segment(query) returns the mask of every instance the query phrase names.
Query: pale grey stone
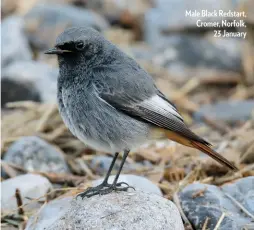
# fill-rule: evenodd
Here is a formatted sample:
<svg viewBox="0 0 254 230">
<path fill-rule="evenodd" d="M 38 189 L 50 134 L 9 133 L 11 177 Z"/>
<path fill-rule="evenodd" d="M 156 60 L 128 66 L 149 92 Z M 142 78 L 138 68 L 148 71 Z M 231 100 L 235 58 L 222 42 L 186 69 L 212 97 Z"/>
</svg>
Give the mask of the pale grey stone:
<svg viewBox="0 0 254 230">
<path fill-rule="evenodd" d="M 50 48 L 54 45 L 56 38 L 65 28 L 72 27 L 78 27 L 83 26 L 92 27 L 100 31 L 102 31 L 108 28 L 108 23 L 102 16 L 98 14 L 94 11 L 65 4 L 47 3 L 39 3 L 32 8 L 25 16 L 25 22 L 27 29 L 27 33 L 30 43 L 35 47 L 40 50 Z M 30 23 L 35 23 L 36 27 L 31 30 L 30 27 Z"/>
<path fill-rule="evenodd" d="M 95 172 L 101 175 L 105 175 L 109 168 L 113 158 L 109 156 L 101 155 L 103 156 L 95 156 L 92 160 L 90 166 L 91 169 Z M 123 172 L 129 173 L 127 172 L 133 171 L 141 167 L 146 167 L 148 168 L 153 166 L 147 161 L 145 161 L 141 163 L 131 163 L 125 162 L 124 166 L 123 167 Z M 118 170 L 120 166 L 121 162 L 122 161 L 117 159 L 114 166 L 114 170 Z"/>
<path fill-rule="evenodd" d="M 16 199 L 15 194 L 16 189 L 19 189 L 22 198 L 23 204 L 27 204 L 29 203 L 30 204 L 24 207 L 25 211 L 29 211 L 40 206 L 41 205 L 37 202 L 31 202 L 31 199 L 36 199 L 43 196 L 52 189 L 52 186 L 48 179 L 39 175 L 31 174 L 24 174 L 26 175 L 21 175 L 10 179 L 4 180 L 1 184 L 1 206 L 2 204 L 1 210 L 3 213 L 7 213 L 17 208 L 17 203 Z M 37 201 L 42 201 L 46 199 L 41 198 L 43 199 L 41 199 Z"/>
<path fill-rule="evenodd" d="M 251 118 L 252 113 L 254 110 L 254 100 L 246 100 L 240 101 L 234 100 L 230 100 L 228 101 L 221 101 L 215 104 L 208 104 L 200 107 L 198 111 L 194 113 L 194 118 L 198 121 L 202 121 L 202 117 L 207 117 L 212 119 L 215 120 L 221 120 L 233 124 L 238 121 L 245 121 Z"/>
<path fill-rule="evenodd" d="M 223 10 L 226 12 L 231 9 L 233 9 L 232 1 L 210 0 L 191 1 L 187 0 L 155 0 L 155 5 L 152 9 L 147 11 L 145 15 L 144 24 L 145 39 L 148 43 L 153 44 L 159 42 L 157 41 L 162 39 L 167 40 L 167 32 L 178 30 L 182 30 L 188 28 L 193 28 L 198 29 L 197 24 L 197 20 L 201 20 L 203 22 L 221 22 L 222 19 L 226 19 L 230 20 L 230 18 L 224 18 L 218 15 L 216 17 L 206 16 L 201 16 L 202 10 L 207 10 L 207 12 L 213 12 L 214 10 L 219 13 L 219 10 Z M 186 10 L 187 12 L 191 11 L 193 12 L 195 11 L 200 12 L 200 16 L 195 17 L 193 16 L 186 16 Z"/>
<path fill-rule="evenodd" d="M 39 96 L 39 101 L 54 103 L 56 102 L 56 86 L 57 78 L 59 70 L 56 68 L 44 63 L 33 61 L 17 61 L 7 66 L 2 72 L 2 76 L 1 80 L 3 89 L 7 87 L 3 83 L 9 84 L 12 83 L 13 88 L 9 87 L 9 91 L 5 90 L 5 94 L 2 94 L 2 100 L 6 102 L 12 101 L 29 100 L 33 100 L 33 98 L 28 98 L 25 96 L 20 94 L 20 87 L 24 87 L 24 91 L 28 91 Z M 11 98 L 9 94 L 13 95 Z"/>
<path fill-rule="evenodd" d="M 40 138 L 35 136 L 26 136 L 28 137 L 23 137 L 16 141 L 9 147 L 7 151 L 4 155 L 3 160 L 7 162 L 13 163 L 22 167 L 26 169 L 31 172 L 33 171 L 42 172 L 65 173 L 69 173 L 70 171 L 65 161 L 63 153 L 58 149 Z"/>
<path fill-rule="evenodd" d="M 145 230 L 149 229 L 158 230 L 182 230 L 184 229 L 180 214 L 175 205 L 170 201 L 154 194 L 150 194 L 139 191 L 133 192 L 123 192 L 117 193 L 113 192 L 109 194 L 101 196 L 96 196 L 82 200 L 81 198 L 70 200 L 70 198 L 63 198 L 49 203 L 39 214 L 37 221 L 34 221 L 34 217 L 30 218 L 27 225 L 26 230 L 54 230 L 58 229 L 65 230 L 76 229 L 89 230 L 93 229 L 100 230 L 117 230 L 121 229 L 130 230 Z"/>
<path fill-rule="evenodd" d="M 8 17 L 2 21 L 1 28 L 1 64 L 2 68 L 15 61 L 22 60 L 24 61 L 33 59 L 32 58 L 32 53 L 28 43 L 28 39 L 27 39 L 23 30 L 24 28 L 24 22 L 22 18 L 23 17 L 15 16 L 10 16 Z"/>
</svg>

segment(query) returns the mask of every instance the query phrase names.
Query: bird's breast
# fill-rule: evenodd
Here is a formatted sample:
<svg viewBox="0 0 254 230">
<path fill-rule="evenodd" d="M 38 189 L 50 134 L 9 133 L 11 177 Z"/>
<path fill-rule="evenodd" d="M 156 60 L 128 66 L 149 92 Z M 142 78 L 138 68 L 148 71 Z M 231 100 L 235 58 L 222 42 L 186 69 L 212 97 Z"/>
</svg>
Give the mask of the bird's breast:
<svg viewBox="0 0 254 230">
<path fill-rule="evenodd" d="M 147 124 L 137 120 L 127 115 L 116 109 L 98 96 L 96 92 L 92 92 L 79 90 L 74 91 L 70 89 L 62 88 L 59 92 L 58 98 L 59 110 L 64 122 L 71 132 L 84 143 L 97 150 L 110 152 L 121 151 L 125 149 L 131 149 L 145 142 L 149 136 L 149 132 L 150 128 Z"/>
</svg>

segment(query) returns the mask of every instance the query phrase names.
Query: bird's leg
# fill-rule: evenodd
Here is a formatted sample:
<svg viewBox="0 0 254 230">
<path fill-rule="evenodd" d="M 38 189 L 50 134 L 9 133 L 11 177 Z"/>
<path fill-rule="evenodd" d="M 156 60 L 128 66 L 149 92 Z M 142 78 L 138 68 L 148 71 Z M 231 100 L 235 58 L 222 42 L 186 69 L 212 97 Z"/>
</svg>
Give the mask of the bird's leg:
<svg viewBox="0 0 254 230">
<path fill-rule="evenodd" d="M 129 152 L 129 150 L 125 150 L 123 156 L 123 158 L 121 162 L 120 167 L 114 179 L 113 184 L 108 184 L 108 179 L 112 170 L 116 160 L 119 153 L 115 153 L 115 155 L 113 159 L 109 169 L 105 178 L 101 184 L 95 187 L 88 188 L 87 190 L 77 195 L 77 198 L 79 195 L 82 199 L 86 197 L 88 198 L 95 195 L 104 195 L 109 193 L 113 191 L 127 191 L 129 187 L 135 190 L 132 186 L 130 186 L 125 182 L 121 182 L 117 183 L 119 177 Z M 126 185 L 125 187 L 121 187 L 122 185 Z"/>
<path fill-rule="evenodd" d="M 77 197 L 79 197 L 79 196 L 83 199 L 85 197 L 90 197 L 94 195 L 100 194 L 100 192 L 103 188 L 107 187 L 111 187 L 110 186 L 108 183 L 108 179 L 110 175 L 116 160 L 119 154 L 120 153 L 116 152 L 114 157 L 109 168 L 109 170 L 108 170 L 106 175 L 105 178 L 101 184 L 95 187 L 91 187 L 87 188 L 84 192 L 78 194 Z"/>
<path fill-rule="evenodd" d="M 109 186 L 109 187 L 105 189 L 100 191 L 100 194 L 103 195 L 107 194 L 113 191 L 127 191 L 129 187 L 130 188 L 131 188 L 135 190 L 135 188 L 131 186 L 130 186 L 125 182 L 121 182 L 117 183 L 119 177 L 122 170 L 124 164 L 129 153 L 129 150 L 125 150 L 123 156 L 123 158 L 121 162 L 119 170 L 118 170 L 117 174 L 114 179 L 113 184 Z M 125 187 L 121 187 L 122 185 L 126 185 Z"/>
</svg>

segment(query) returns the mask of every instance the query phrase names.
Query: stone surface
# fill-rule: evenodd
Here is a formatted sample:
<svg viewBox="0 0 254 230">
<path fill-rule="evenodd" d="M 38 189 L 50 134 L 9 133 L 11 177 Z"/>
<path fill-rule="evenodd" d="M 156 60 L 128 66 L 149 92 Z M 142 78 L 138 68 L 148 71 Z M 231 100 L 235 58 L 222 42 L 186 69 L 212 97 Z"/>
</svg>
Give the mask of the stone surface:
<svg viewBox="0 0 254 230">
<path fill-rule="evenodd" d="M 109 168 L 113 158 L 109 156 L 97 156 L 93 158 L 91 162 L 90 167 L 93 171 L 101 175 L 105 175 Z M 123 167 L 123 172 L 128 172 L 136 169 L 142 167 L 148 167 L 152 165 L 149 165 L 149 162 L 144 162 L 144 164 L 138 163 L 131 163 L 125 162 L 124 166 Z M 114 167 L 114 170 L 118 170 L 120 166 L 121 160 L 116 160 Z"/>
<path fill-rule="evenodd" d="M 32 61 L 17 61 L 5 68 L 2 72 L 1 84 L 3 89 L 1 96 L 2 96 L 2 104 L 13 101 L 32 100 L 36 101 L 51 102 L 53 103 L 56 102 L 56 85 L 58 73 L 58 69 L 43 63 Z"/>
<path fill-rule="evenodd" d="M 64 198 L 49 203 L 39 214 L 37 221 L 35 222 L 33 217 L 29 219 L 26 230 L 51 230 L 60 229 L 62 230 L 73 229 L 92 230 L 90 229 L 103 230 L 116 230 L 120 229 L 133 230 L 145 230 L 149 229 L 160 230 L 184 230 L 179 212 L 174 204 L 170 201 L 156 195 L 137 191 L 135 192 L 125 192 L 115 193 L 115 192 L 102 196 L 96 196 L 82 200 L 79 197 L 77 200 L 68 198 Z"/>
<path fill-rule="evenodd" d="M 254 177 L 245 177 L 247 178 L 240 179 L 233 183 L 224 185 L 221 188 L 213 185 L 211 185 L 196 183 L 189 185 L 183 189 L 180 195 L 181 204 L 184 212 L 195 228 L 196 229 L 202 229 L 207 216 L 210 218 L 208 222 L 207 229 L 213 229 L 217 223 L 223 212 L 226 214 L 220 226 L 219 230 L 229 230 L 227 229 L 235 230 L 244 229 L 245 226 L 248 229 L 254 229 L 254 225 L 251 217 L 242 212 L 242 211 L 227 195 L 227 194 L 232 197 L 238 202 L 252 215 L 254 215 Z M 200 196 L 194 197 L 200 191 L 205 191 Z"/>
<path fill-rule="evenodd" d="M 7 162 L 13 163 L 22 167 L 30 171 L 45 172 L 64 173 L 68 173 L 69 169 L 65 161 L 64 156 L 61 151 L 61 150 L 51 145 L 42 139 L 38 137 L 34 136 L 30 136 L 26 137 L 23 137 L 18 140 L 12 144 L 4 155 L 3 160 Z"/>
<path fill-rule="evenodd" d="M 32 58 L 32 53 L 28 43 L 28 41 L 23 30 L 24 28 L 24 22 L 22 18 L 17 16 L 9 16 L 2 21 L 1 28 L 1 64 L 2 68 L 15 61 L 22 60 L 24 61 L 33 59 Z"/>
<path fill-rule="evenodd" d="M 38 91 L 34 88 L 32 84 L 28 82 L 19 82 L 18 80 L 8 79 L 8 77 L 3 77 L 1 80 L 2 89 L 1 94 L 2 99 L 1 102 L 1 107 L 4 107 L 5 104 L 9 102 L 20 101 L 34 101 L 38 102 L 41 101 L 40 95 Z"/>
<path fill-rule="evenodd" d="M 114 15 L 118 15 L 122 13 L 120 12 L 127 11 L 132 15 L 142 15 L 147 9 L 151 7 L 152 3 L 148 0 L 120 0 L 122 1 L 114 0 L 94 0 L 92 1 L 87 1 L 86 7 L 90 8 L 94 10 L 98 10 L 98 9 L 104 13 L 104 14 L 113 16 Z"/>
<path fill-rule="evenodd" d="M 108 21 L 113 25 L 119 25 L 124 27 L 131 28 L 135 27 L 136 30 L 136 26 L 141 27 L 143 27 L 143 18 L 145 13 L 148 9 L 152 7 L 153 3 L 152 1 L 148 0 L 120 0 L 122 1 L 116 0 L 93 0 L 91 1 L 86 1 L 85 7 L 92 9 L 96 11 L 105 16 Z"/>
<path fill-rule="evenodd" d="M 21 175 L 14 178 L 8 179 L 1 182 L 1 203 L 2 207 L 1 208 L 1 212 L 6 213 L 7 213 L 17 208 L 17 203 L 15 195 L 15 189 L 19 188 L 23 203 L 24 204 L 30 203 L 30 204 L 24 207 L 25 211 L 29 211 L 40 206 L 38 202 L 32 202 L 31 204 L 31 199 L 36 199 L 40 197 L 45 195 L 48 191 L 52 189 L 52 186 L 48 179 L 39 175 L 29 174 L 24 174 L 26 175 Z M 39 200 L 44 202 L 44 199 Z"/>
<path fill-rule="evenodd" d="M 227 56 L 238 59 L 241 57 L 243 50 L 243 48 L 244 40 L 237 38 L 229 38 L 223 37 L 217 38 L 219 37 L 214 37 L 214 32 L 210 32 L 205 36 L 206 40 L 210 42 L 214 45 L 219 49 L 227 54 Z"/>
<path fill-rule="evenodd" d="M 125 182 L 132 186 L 136 189 L 141 190 L 145 192 L 156 194 L 162 196 L 162 193 L 158 186 L 154 184 L 149 180 L 143 177 L 129 174 L 121 174 L 119 177 L 118 182 Z M 95 186 L 99 184 L 103 181 L 104 177 L 93 182 L 93 186 Z M 109 177 L 109 183 L 113 183 L 115 176 L 113 175 Z M 132 190 L 131 188 L 130 190 Z"/>
<path fill-rule="evenodd" d="M 225 48 L 223 49 L 214 44 L 207 39 L 196 36 L 184 35 L 173 35 L 168 37 L 166 41 L 157 42 L 155 46 L 155 51 L 154 56 L 152 60 L 154 64 L 167 68 L 169 72 L 175 75 L 178 73 L 179 76 L 183 75 L 182 72 L 190 76 L 189 68 L 195 68 L 193 69 L 203 68 L 237 72 L 241 72 L 242 68 L 240 55 L 237 56 Z"/>
<path fill-rule="evenodd" d="M 54 45 L 56 38 L 65 28 L 75 26 L 85 26 L 92 27 L 100 31 L 102 31 L 108 27 L 106 20 L 98 14 L 90 10 L 84 9 L 69 5 L 64 5 L 51 3 L 43 4 L 42 3 L 37 5 L 29 11 L 25 17 L 26 30 L 30 43 L 39 50 L 43 50 L 51 47 Z"/>
<path fill-rule="evenodd" d="M 64 197 L 66 198 L 62 198 L 56 199 L 48 203 L 41 211 L 37 221 L 34 221 L 34 217 L 32 217 L 30 218 L 28 224 L 27 222 L 26 230 L 30 230 L 34 229 L 34 230 L 38 228 L 38 230 L 41 229 L 45 230 L 51 226 L 56 220 L 61 219 L 61 217 L 65 215 L 65 214 L 71 206 L 72 197 Z"/>
<path fill-rule="evenodd" d="M 254 100 L 247 100 L 245 101 L 220 101 L 219 103 L 210 105 L 205 105 L 201 107 L 200 108 L 198 112 L 194 113 L 194 118 L 198 121 L 202 121 L 202 116 L 208 117 L 214 120 L 222 120 L 226 122 L 233 123 L 237 122 L 238 121 L 244 121 L 250 119 L 252 113 L 254 109 Z"/>
</svg>

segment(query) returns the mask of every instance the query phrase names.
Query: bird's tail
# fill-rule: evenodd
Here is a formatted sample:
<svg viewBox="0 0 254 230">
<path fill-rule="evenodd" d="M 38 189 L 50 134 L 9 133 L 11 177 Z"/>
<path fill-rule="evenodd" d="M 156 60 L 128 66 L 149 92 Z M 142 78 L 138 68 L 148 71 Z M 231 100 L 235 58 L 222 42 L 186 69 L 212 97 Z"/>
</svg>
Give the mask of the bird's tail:
<svg viewBox="0 0 254 230">
<path fill-rule="evenodd" d="M 225 158 L 215 151 L 209 147 L 209 146 L 202 143 L 195 141 L 190 142 L 192 143 L 193 147 L 199 150 L 208 155 L 215 160 L 220 163 L 226 166 L 232 170 L 236 171 L 238 170 L 236 166 L 235 166 Z"/>
<path fill-rule="evenodd" d="M 238 170 L 236 166 L 230 162 L 225 158 L 218 153 L 212 149 L 211 150 L 210 144 L 200 138 L 201 141 L 196 140 L 192 140 L 188 138 L 171 131 L 167 130 L 166 131 L 166 136 L 170 139 L 177 142 L 182 144 L 199 150 L 211 157 L 215 160 L 221 164 L 226 166 L 232 170 L 236 171 Z"/>
</svg>

